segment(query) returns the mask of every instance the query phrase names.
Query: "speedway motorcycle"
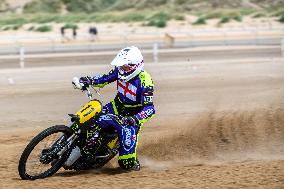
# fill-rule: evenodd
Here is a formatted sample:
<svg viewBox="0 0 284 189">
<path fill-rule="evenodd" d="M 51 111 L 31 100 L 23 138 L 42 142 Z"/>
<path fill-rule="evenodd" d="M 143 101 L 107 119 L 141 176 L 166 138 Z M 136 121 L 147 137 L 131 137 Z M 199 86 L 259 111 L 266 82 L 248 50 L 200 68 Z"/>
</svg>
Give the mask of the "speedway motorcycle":
<svg viewBox="0 0 284 189">
<path fill-rule="evenodd" d="M 115 130 L 102 130 L 96 123 L 100 116 L 105 115 L 109 116 L 123 126 L 122 121 L 122 117 L 116 115 L 104 113 L 102 109 L 102 101 L 93 98 L 93 94 L 89 87 L 87 87 L 80 83 L 78 78 L 74 77 L 72 82 L 75 88 L 85 91 L 90 101 L 85 105 L 75 114 L 69 114 L 71 122 L 70 122 L 69 126 L 57 125 L 45 129 L 32 139 L 23 151 L 19 161 L 18 170 L 20 177 L 25 180 L 32 180 L 45 178 L 53 175 L 62 167 L 66 170 L 74 170 L 97 169 L 102 167 L 118 154 L 119 145 L 118 136 Z M 87 138 L 92 136 L 95 138 L 94 145 L 92 149 L 92 154 L 87 156 L 81 155 L 86 144 Z M 99 95 L 99 91 L 92 87 L 93 90 Z M 90 127 L 96 128 L 89 131 Z"/>
</svg>

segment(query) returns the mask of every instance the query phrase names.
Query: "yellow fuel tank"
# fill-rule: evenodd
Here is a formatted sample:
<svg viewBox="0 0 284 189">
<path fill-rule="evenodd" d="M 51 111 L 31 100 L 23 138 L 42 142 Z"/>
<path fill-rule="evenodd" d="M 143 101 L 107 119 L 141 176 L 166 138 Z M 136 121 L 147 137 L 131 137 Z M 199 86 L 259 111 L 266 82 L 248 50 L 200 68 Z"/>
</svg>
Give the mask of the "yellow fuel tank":
<svg viewBox="0 0 284 189">
<path fill-rule="evenodd" d="M 78 114 L 80 118 L 80 123 L 82 124 L 89 120 L 90 119 L 95 116 L 102 111 L 102 106 L 101 102 L 95 99 L 90 101 L 77 112 L 77 116 Z"/>
</svg>

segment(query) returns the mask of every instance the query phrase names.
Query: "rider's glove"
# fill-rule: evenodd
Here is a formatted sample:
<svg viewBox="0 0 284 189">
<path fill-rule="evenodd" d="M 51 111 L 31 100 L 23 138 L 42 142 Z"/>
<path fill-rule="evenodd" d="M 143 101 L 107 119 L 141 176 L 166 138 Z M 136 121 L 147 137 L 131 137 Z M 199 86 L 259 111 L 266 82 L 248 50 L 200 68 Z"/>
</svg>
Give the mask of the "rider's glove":
<svg viewBox="0 0 284 189">
<path fill-rule="evenodd" d="M 136 117 L 131 116 L 127 116 L 122 118 L 122 123 L 125 125 L 137 127 L 139 125 L 137 123 L 139 122 L 134 118 Z"/>
<path fill-rule="evenodd" d="M 86 87 L 89 87 L 90 86 L 92 82 L 91 83 L 91 78 L 87 76 L 88 77 L 81 77 L 79 80 L 79 82 L 83 84 L 85 88 Z"/>
</svg>

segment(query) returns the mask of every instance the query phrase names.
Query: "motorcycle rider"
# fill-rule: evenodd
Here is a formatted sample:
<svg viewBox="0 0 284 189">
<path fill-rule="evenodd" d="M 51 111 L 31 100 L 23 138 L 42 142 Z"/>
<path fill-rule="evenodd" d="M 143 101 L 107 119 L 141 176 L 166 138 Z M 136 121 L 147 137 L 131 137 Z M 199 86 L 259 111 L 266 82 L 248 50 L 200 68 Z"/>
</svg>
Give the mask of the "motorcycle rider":
<svg viewBox="0 0 284 189">
<path fill-rule="evenodd" d="M 137 149 L 139 133 L 141 132 L 142 126 L 144 123 L 154 116 L 155 112 L 153 101 L 153 96 L 154 86 L 150 75 L 144 69 L 144 62 L 143 57 L 139 49 L 133 45 L 122 49 L 116 56 L 111 63 L 111 65 L 115 66 L 108 74 L 104 74 L 92 77 L 92 76 L 81 77 L 79 81 L 86 86 L 90 85 L 101 88 L 112 82 L 117 81 L 117 88 L 118 92 L 115 98 L 110 102 L 104 106 L 103 110 L 107 113 L 115 114 L 125 116 L 122 120 L 124 127 L 119 124 L 109 116 L 103 115 L 99 118 L 98 125 L 102 128 L 108 128 L 110 127 L 114 129 L 118 132 L 120 145 L 118 161 L 121 168 L 127 170 L 140 170 L 140 164 L 137 158 L 136 149 Z M 92 144 L 91 138 L 87 143 L 90 147 Z"/>
</svg>

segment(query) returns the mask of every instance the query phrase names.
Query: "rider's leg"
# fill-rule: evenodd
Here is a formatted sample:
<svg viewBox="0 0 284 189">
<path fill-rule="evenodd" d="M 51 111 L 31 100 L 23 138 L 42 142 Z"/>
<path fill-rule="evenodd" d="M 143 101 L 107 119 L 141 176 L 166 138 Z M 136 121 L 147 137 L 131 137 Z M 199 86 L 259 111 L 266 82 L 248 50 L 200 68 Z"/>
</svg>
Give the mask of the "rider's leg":
<svg viewBox="0 0 284 189">
<path fill-rule="evenodd" d="M 106 115 L 102 115 L 99 119 L 99 123 L 102 128 L 112 127 L 116 130 L 119 136 L 120 147 L 119 152 L 118 162 L 121 168 L 128 170 L 133 168 L 134 166 L 139 165 L 137 159 L 136 151 L 137 147 L 138 138 L 137 134 L 138 132 L 138 128 L 136 127 L 124 125 L 124 126 L 120 124 L 116 121 L 114 120 L 110 117 Z M 140 169 L 139 168 L 138 166 L 136 170 Z"/>
<path fill-rule="evenodd" d="M 118 162 L 121 168 L 127 170 L 140 170 L 140 166 L 139 162 L 137 158 L 136 149 L 137 151 L 139 133 L 138 129 L 134 127 L 130 126 L 126 126 L 125 128 L 121 130 L 120 139 L 122 145 L 120 147 L 119 153 Z"/>
<path fill-rule="evenodd" d="M 117 132 L 119 136 L 120 147 L 119 152 L 118 162 L 121 168 L 128 170 L 134 168 L 136 169 L 134 170 L 138 170 L 140 169 L 140 165 L 137 159 L 136 151 L 138 143 L 138 138 L 140 129 L 130 126 L 122 126 L 110 117 L 106 115 L 103 115 L 99 117 L 98 122 L 99 126 L 104 129 L 111 128 L 115 129 Z M 103 111 L 106 113 L 114 114 L 118 115 L 118 112 L 117 107 L 114 100 L 113 101 L 109 103 L 104 106 Z"/>
<path fill-rule="evenodd" d="M 115 129 L 118 132 L 119 136 L 120 147 L 119 152 L 118 162 L 121 168 L 126 169 L 126 170 L 131 169 L 134 167 L 137 167 L 134 169 L 138 170 L 140 169 L 140 165 L 137 159 L 136 151 L 138 143 L 139 130 L 142 130 L 140 129 L 135 127 L 129 126 L 122 126 L 114 120 L 113 120 L 109 117 L 106 115 L 102 115 L 99 119 L 99 124 L 102 128 L 106 128 L 111 127 Z M 108 113 L 117 114 L 118 114 L 117 107 L 114 100 L 113 102 L 108 103 L 105 107 Z"/>
<path fill-rule="evenodd" d="M 97 133 L 96 135 L 97 132 L 93 133 L 99 129 L 97 127 L 103 128 L 107 128 L 109 127 L 108 123 L 103 122 L 105 121 L 100 121 L 103 118 L 99 118 L 99 122 L 101 122 L 100 125 L 94 124 L 96 125 L 91 126 L 91 127 L 87 132 L 86 144 L 85 145 L 83 148 L 83 152 L 87 155 L 92 155 L 98 138 L 99 137 Z M 103 112 L 106 113 L 115 114 L 115 112 L 113 106 L 113 102 L 111 102 L 107 104 L 103 107 Z"/>
</svg>

